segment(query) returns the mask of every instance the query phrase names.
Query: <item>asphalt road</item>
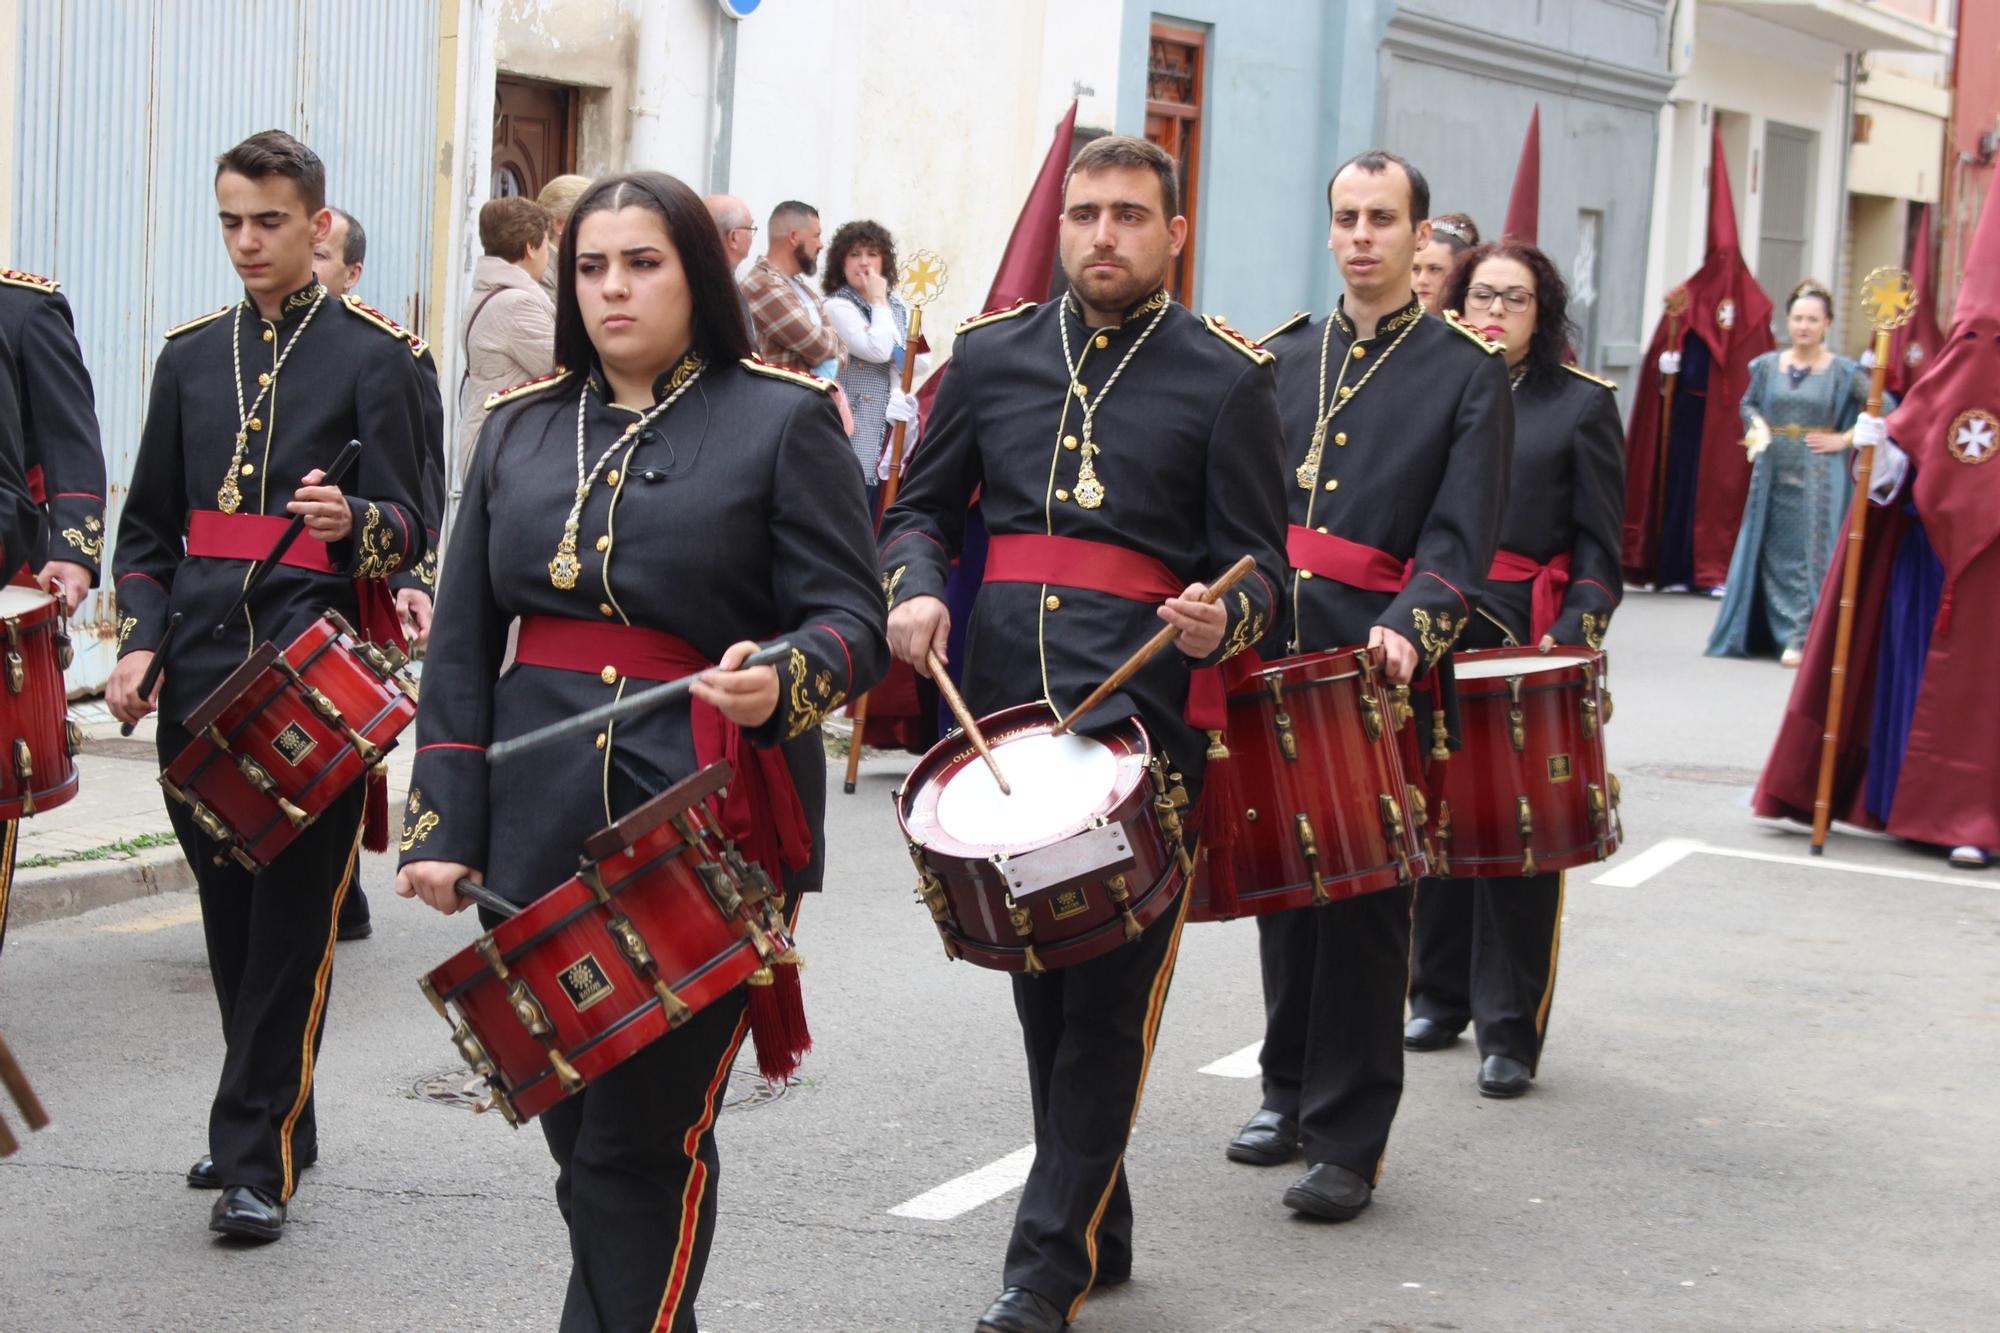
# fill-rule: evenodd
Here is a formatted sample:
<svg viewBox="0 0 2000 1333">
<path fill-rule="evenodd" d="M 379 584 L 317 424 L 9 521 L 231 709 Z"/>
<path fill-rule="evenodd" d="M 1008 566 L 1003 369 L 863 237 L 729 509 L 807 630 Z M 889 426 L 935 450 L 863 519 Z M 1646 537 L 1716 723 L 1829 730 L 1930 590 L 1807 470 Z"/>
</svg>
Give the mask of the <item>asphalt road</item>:
<svg viewBox="0 0 2000 1333">
<path fill-rule="evenodd" d="M 1411 1057 L 1404 1105 L 1374 1208 L 1341 1227 L 1301 1221 L 1278 1201 L 1295 1172 L 1232 1166 L 1220 1149 L 1258 1100 L 1255 1079 L 1225 1076 L 1261 1031 L 1252 925 L 1189 928 L 1129 1163 L 1138 1212 L 1136 1280 L 1089 1303 L 1078 1327 L 1091 1330 L 1940 1329 L 1995 1327 L 2000 1124 L 2000 875 L 1951 872 L 1936 854 L 1847 832 L 1813 865 L 1803 836 L 1754 823 L 1743 806 L 1791 678 L 1773 663 L 1712 663 L 1698 656 L 1713 603 L 1635 595 L 1612 639 L 1616 717 L 1607 734 L 1624 789 L 1627 850 L 1609 866 L 1569 876 L 1559 985 L 1540 1082 L 1518 1103 L 1481 1100 L 1471 1044 Z M 340 951 L 319 1080 L 322 1163 L 304 1178 L 283 1242 L 251 1252 L 215 1245 L 181 1173 L 199 1152 L 221 1044 L 192 896 L 169 895 L 17 931 L 0 963 L 0 1025 L 56 1119 L 0 1165 L 0 1331 L 552 1329 L 568 1261 L 541 1135 L 416 1096 L 415 1085 L 456 1065 L 446 1028 L 418 995 L 414 979 L 469 938 L 469 918 L 443 919 L 389 896 L 386 857 L 367 869 L 379 933 Z M 935 1221 L 890 1211 L 1024 1148 L 1031 1136 L 1019 1042 L 1003 977 L 943 958 L 889 815 L 901 763 L 870 761 L 857 797 L 832 796 L 830 892 L 804 909 L 808 998 L 817 1045 L 799 1083 L 774 1100 L 739 1078 L 722 1123 L 721 1227 L 700 1306 L 704 1330 L 965 1331 L 997 1288 L 1014 1193 Z"/>
</svg>

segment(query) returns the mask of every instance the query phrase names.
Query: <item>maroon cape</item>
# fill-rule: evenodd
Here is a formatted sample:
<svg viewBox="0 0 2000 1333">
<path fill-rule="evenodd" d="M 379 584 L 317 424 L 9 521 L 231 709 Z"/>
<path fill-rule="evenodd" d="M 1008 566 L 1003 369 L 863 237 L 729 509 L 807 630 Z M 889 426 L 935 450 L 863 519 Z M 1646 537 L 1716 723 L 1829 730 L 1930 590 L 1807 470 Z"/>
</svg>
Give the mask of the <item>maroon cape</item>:
<svg viewBox="0 0 2000 1333">
<path fill-rule="evenodd" d="M 1912 241 L 1911 277 L 1918 301 L 1913 317 L 1892 334 L 1887 387 L 1900 398 L 1905 395 L 1941 349 L 1944 338 L 1937 321 L 1931 234 L 1932 222 L 1931 205 L 1923 207 Z"/>
</svg>

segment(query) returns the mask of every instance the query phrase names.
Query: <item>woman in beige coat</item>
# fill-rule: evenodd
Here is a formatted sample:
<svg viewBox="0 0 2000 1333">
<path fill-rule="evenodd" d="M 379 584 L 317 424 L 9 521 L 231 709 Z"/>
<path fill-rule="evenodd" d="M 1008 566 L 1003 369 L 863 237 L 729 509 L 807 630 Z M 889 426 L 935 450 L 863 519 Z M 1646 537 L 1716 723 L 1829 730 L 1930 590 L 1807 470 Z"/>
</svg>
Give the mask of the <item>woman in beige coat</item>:
<svg viewBox="0 0 2000 1333">
<path fill-rule="evenodd" d="M 461 409 L 456 439 L 455 475 L 462 486 L 486 411 L 484 404 L 492 394 L 551 373 L 554 368 L 554 308 L 540 281 L 550 261 L 550 214 L 541 205 L 523 197 L 493 198 L 480 209 L 479 228 L 484 253 L 476 264 L 463 339 L 466 371 L 459 399 Z"/>
</svg>

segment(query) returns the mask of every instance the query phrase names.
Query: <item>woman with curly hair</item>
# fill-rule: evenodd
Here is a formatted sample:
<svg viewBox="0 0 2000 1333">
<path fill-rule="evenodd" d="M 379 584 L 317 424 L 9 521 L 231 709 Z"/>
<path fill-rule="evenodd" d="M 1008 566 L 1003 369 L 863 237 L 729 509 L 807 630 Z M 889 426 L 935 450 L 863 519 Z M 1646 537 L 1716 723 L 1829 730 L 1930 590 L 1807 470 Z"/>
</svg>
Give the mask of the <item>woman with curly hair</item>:
<svg viewBox="0 0 2000 1333">
<path fill-rule="evenodd" d="M 1516 442 L 1498 552 L 1460 647 L 1471 649 L 1533 644 L 1546 652 L 1559 643 L 1597 648 L 1622 594 L 1623 432 L 1612 384 L 1568 364 L 1574 330 L 1567 314 L 1568 290 L 1552 261 L 1534 246 L 1506 241 L 1475 246 L 1460 257 L 1442 296 L 1447 310 L 1463 310 L 1465 323 L 1502 347 L 1513 387 Z M 1433 1050 L 1451 1044 L 1470 1021 L 1483 1059 L 1477 1085 L 1485 1097 L 1516 1097 L 1527 1091 L 1538 1064 L 1554 985 L 1563 887 L 1560 872 L 1511 878 L 1425 879 L 1417 891 L 1412 954 L 1411 1017 L 1404 1036 L 1407 1050 Z"/>
<path fill-rule="evenodd" d="M 871 514 L 877 505 L 881 479 L 885 479 L 885 451 L 888 434 L 896 421 L 917 422 L 916 401 L 901 390 L 901 368 L 908 336 L 909 310 L 893 290 L 897 269 L 894 241 L 887 229 L 870 219 L 843 223 L 829 244 L 824 280 L 827 317 L 848 350 L 848 358 L 837 379 L 853 415 L 852 445 L 866 483 Z M 913 432 L 905 447 L 915 444 Z"/>
</svg>

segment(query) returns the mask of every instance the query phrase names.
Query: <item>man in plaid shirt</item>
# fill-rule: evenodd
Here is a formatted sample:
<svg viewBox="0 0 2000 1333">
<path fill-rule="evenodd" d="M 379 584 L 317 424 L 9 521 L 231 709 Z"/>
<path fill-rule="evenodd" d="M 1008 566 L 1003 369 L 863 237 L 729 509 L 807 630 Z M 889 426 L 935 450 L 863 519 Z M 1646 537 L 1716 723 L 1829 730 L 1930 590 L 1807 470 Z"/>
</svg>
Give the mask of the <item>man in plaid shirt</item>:
<svg viewBox="0 0 2000 1333">
<path fill-rule="evenodd" d="M 776 206 L 768 223 L 769 247 L 740 283 L 753 320 L 752 336 L 764 360 L 784 368 L 834 377 L 844 359 L 844 346 L 826 317 L 819 297 L 805 280 L 815 272 L 822 246 L 820 217 L 813 207 L 791 199 Z"/>
</svg>

